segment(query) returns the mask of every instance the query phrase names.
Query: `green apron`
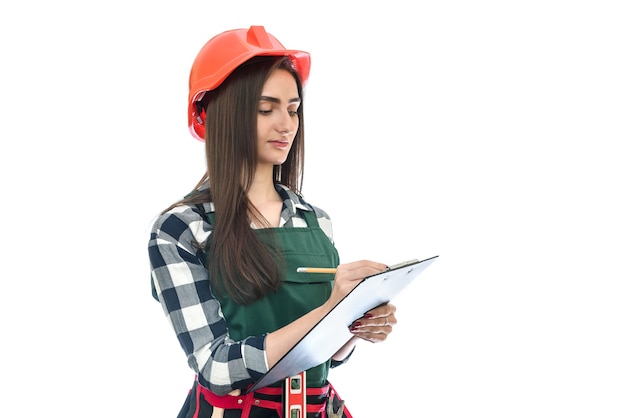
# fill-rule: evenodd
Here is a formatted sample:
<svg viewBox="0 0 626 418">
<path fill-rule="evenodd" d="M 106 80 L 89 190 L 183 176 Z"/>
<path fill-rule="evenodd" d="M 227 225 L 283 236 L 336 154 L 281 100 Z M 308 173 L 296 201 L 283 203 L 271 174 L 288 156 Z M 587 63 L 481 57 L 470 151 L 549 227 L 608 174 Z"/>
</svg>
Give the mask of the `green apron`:
<svg viewBox="0 0 626 418">
<path fill-rule="evenodd" d="M 269 239 L 275 239 L 277 250 L 282 254 L 287 270 L 285 280 L 276 293 L 272 293 L 248 305 L 237 304 L 225 295 L 217 297 L 228 325 L 230 338 L 237 341 L 252 335 L 260 335 L 277 330 L 323 304 L 331 294 L 334 278 L 334 274 L 306 273 L 296 273 L 297 267 L 336 267 L 339 263 L 339 255 L 334 245 L 320 227 L 314 211 L 300 211 L 307 223 L 307 227 L 286 227 L 255 230 L 261 240 L 267 243 Z M 330 359 L 324 363 L 309 370 L 307 370 L 307 387 L 320 387 L 326 385 L 330 363 Z M 209 222 L 213 221 L 213 213 L 208 213 Z"/>
</svg>

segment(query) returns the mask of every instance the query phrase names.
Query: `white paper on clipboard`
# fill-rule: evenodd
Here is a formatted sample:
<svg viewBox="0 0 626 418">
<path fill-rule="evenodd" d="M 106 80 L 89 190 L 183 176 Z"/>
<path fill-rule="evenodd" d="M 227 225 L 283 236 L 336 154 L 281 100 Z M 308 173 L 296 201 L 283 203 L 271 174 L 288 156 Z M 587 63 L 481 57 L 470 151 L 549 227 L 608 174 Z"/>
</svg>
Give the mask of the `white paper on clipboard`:
<svg viewBox="0 0 626 418">
<path fill-rule="evenodd" d="M 349 330 L 349 326 L 356 320 L 360 318 L 370 309 L 390 301 L 439 256 L 435 256 L 422 260 L 413 260 L 398 264 L 381 273 L 365 278 L 326 315 L 254 385 L 250 388 L 248 392 L 267 386 L 325 362 L 354 336 Z"/>
</svg>

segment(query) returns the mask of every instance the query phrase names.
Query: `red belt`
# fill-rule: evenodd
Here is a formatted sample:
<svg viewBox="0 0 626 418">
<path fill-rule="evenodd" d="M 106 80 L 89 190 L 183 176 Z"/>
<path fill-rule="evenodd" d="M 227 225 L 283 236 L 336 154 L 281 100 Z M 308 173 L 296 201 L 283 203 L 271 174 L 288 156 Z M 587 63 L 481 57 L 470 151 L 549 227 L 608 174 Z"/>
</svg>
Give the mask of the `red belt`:
<svg viewBox="0 0 626 418">
<path fill-rule="evenodd" d="M 274 395 L 279 396 L 283 394 L 283 389 L 279 387 L 265 387 L 244 395 L 235 396 L 227 395 L 221 396 L 214 393 L 197 382 L 196 401 L 196 410 L 193 418 L 197 418 L 199 413 L 200 395 L 213 406 L 225 409 L 241 409 L 242 413 L 241 418 L 248 418 L 252 407 L 258 407 L 277 410 L 279 417 L 283 418 L 283 406 L 282 402 L 255 398 L 256 393 L 264 395 Z M 318 388 L 306 388 L 306 392 L 307 396 L 316 396 L 328 394 L 330 389 L 330 399 L 337 395 L 331 384 Z M 327 418 L 326 407 L 326 402 L 319 404 L 306 404 L 306 413 L 321 413 L 321 418 Z M 348 411 L 344 410 L 346 416 L 351 417 Z"/>
</svg>

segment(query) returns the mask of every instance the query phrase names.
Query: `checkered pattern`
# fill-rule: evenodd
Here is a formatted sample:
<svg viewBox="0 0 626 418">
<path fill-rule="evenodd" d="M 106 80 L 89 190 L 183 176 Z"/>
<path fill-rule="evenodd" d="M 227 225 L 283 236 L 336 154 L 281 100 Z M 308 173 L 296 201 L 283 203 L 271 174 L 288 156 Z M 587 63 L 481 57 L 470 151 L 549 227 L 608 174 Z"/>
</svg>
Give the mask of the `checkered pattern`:
<svg viewBox="0 0 626 418">
<path fill-rule="evenodd" d="M 265 335 L 250 336 L 242 341 L 234 341 L 229 338 L 228 327 L 218 301 L 214 296 L 209 285 L 208 272 L 205 266 L 206 254 L 195 244 L 205 242 L 213 230 L 199 207 L 183 205 L 175 208 L 157 217 L 152 227 L 149 244 L 149 256 L 152 279 L 158 299 L 188 359 L 188 363 L 210 390 L 218 394 L 225 394 L 237 388 L 243 389 L 261 377 L 268 369 L 265 352 Z M 277 185 L 277 190 L 283 199 L 280 227 L 306 227 L 306 221 L 296 210 L 315 211 L 320 226 L 332 242 L 332 227 L 330 219 L 325 212 L 308 204 L 297 194 L 283 186 Z M 214 211 L 211 203 L 204 206 L 206 212 Z"/>
</svg>

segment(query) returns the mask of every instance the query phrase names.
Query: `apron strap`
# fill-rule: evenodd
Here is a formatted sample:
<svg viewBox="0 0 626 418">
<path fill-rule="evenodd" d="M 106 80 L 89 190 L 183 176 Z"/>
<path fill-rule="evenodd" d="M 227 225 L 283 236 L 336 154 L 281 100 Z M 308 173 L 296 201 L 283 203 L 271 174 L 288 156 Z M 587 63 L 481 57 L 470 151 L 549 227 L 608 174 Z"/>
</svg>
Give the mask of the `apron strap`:
<svg viewBox="0 0 626 418">
<path fill-rule="evenodd" d="M 317 217 L 312 207 L 311 210 L 303 210 L 299 209 L 299 211 L 303 216 L 309 228 L 310 227 L 319 227 L 319 225 Z"/>
</svg>

